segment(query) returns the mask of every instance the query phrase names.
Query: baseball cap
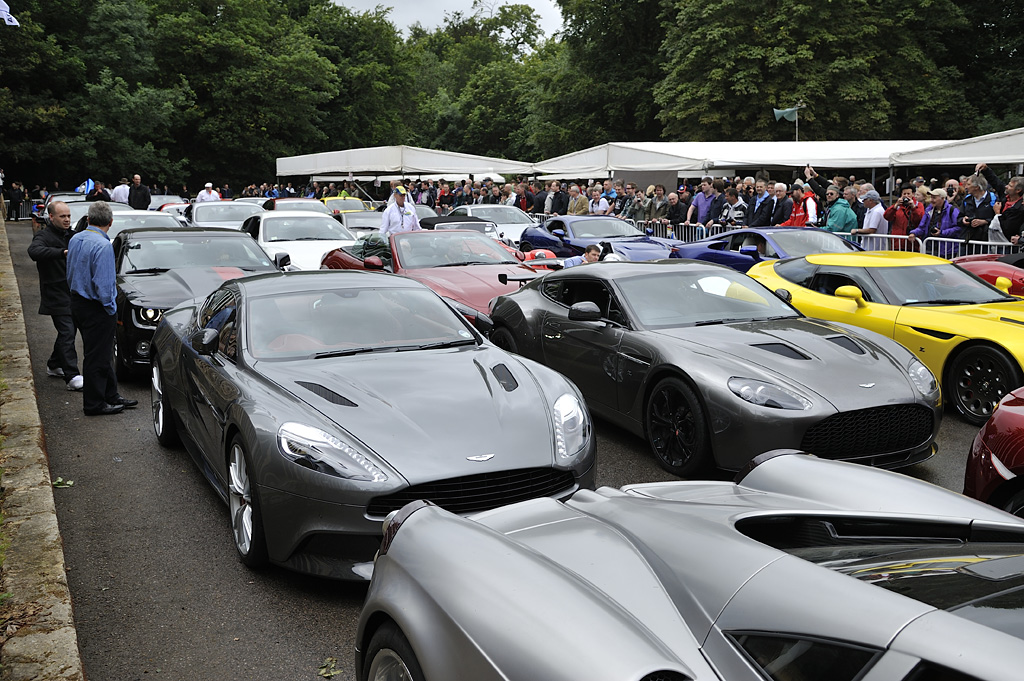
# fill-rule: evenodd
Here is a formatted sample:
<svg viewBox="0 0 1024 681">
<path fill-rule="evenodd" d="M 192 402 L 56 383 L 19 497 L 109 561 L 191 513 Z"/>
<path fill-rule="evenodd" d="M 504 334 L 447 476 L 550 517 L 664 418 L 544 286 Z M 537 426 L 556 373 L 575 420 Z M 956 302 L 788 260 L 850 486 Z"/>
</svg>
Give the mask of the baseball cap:
<svg viewBox="0 0 1024 681">
<path fill-rule="evenodd" d="M 207 182 L 205 185 L 206 188 L 212 188 L 213 186 L 212 182 Z"/>
<path fill-rule="evenodd" d="M 862 200 L 872 200 L 877 202 L 881 202 L 881 198 L 879 194 L 876 190 L 870 190 L 863 195 Z"/>
<path fill-rule="evenodd" d="M 394 194 L 399 194 L 403 195 L 403 196 L 407 194 L 407 191 L 404 186 L 399 185 L 398 184 L 393 191 Z"/>
<path fill-rule="evenodd" d="M 938 196 L 947 197 L 946 191 L 942 188 L 935 188 L 928 191 L 929 195 L 934 196 Z"/>
</svg>

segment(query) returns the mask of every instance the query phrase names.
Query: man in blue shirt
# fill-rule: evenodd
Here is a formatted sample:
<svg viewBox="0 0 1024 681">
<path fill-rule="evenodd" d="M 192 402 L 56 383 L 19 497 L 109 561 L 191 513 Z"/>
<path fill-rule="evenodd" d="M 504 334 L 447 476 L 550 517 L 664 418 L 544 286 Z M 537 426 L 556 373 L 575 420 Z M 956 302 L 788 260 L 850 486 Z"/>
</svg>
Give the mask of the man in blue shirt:
<svg viewBox="0 0 1024 681">
<path fill-rule="evenodd" d="M 600 259 L 601 247 L 595 244 L 589 244 L 582 255 L 568 258 L 563 261 L 563 268 L 567 268 L 583 264 L 596 262 Z"/>
<path fill-rule="evenodd" d="M 113 348 L 116 324 L 116 285 L 114 253 L 107 233 L 112 223 L 112 211 L 106 202 L 98 201 L 89 207 L 87 229 L 73 236 L 68 244 L 67 265 L 67 279 L 70 292 L 72 317 L 82 336 L 84 353 L 83 368 L 83 407 L 86 415 L 110 415 L 137 406 L 137 400 L 126 399 L 119 394 L 113 362 Z"/>
</svg>

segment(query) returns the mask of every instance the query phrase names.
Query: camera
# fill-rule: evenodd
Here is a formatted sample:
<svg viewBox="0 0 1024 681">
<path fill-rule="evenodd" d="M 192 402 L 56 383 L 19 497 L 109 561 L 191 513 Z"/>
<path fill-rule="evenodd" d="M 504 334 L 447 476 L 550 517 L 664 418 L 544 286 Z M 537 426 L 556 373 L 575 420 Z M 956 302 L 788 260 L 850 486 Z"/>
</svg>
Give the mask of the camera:
<svg viewBox="0 0 1024 681">
<path fill-rule="evenodd" d="M 946 190 L 947 195 L 951 197 L 955 195 L 957 190 L 953 187 L 947 187 Z"/>
<path fill-rule="evenodd" d="M 910 203 L 910 198 L 908 197 L 903 197 L 901 200 L 901 202 L 905 205 L 909 205 Z"/>
</svg>

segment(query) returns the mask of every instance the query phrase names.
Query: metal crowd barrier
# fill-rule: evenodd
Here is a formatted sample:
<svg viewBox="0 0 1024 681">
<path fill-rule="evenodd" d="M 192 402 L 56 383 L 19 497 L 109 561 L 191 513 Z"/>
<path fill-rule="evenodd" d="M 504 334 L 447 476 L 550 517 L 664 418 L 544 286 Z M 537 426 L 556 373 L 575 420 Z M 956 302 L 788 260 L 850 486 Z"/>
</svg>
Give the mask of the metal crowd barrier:
<svg viewBox="0 0 1024 681">
<path fill-rule="evenodd" d="M 948 259 L 961 256 L 972 255 L 993 254 L 1002 255 L 1017 252 L 1017 246 L 1006 242 L 980 241 L 972 241 L 966 242 L 961 238 L 930 237 L 924 240 L 924 253 Z"/>
<path fill-rule="evenodd" d="M 850 240 L 860 244 L 865 250 L 872 251 L 904 251 L 921 252 L 921 241 L 917 240 L 913 243 L 910 242 L 907 236 L 900 235 L 878 234 L 868 234 L 866 235 L 857 235 L 850 239 Z M 841 235 L 848 238 L 847 235 Z"/>
</svg>

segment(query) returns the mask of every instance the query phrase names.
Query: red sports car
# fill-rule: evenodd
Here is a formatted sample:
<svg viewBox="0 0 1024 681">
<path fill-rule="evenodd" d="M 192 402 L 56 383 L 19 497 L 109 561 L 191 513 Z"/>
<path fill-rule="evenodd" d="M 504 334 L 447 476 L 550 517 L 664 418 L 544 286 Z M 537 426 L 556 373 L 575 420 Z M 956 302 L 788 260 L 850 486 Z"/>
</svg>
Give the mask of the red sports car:
<svg viewBox="0 0 1024 681">
<path fill-rule="evenodd" d="M 1009 291 L 1010 295 L 1024 296 L 1024 253 L 1013 253 L 1004 255 L 994 254 L 972 255 L 955 258 L 953 262 L 995 286 L 997 277 L 1004 277 L 1010 280 L 1011 284 Z"/>
<path fill-rule="evenodd" d="M 387 242 L 378 237 L 359 241 L 355 246 L 336 249 L 326 254 L 322 261 L 322 268 L 335 269 L 378 270 L 403 275 L 421 282 L 449 301 L 479 328 L 490 325 L 486 316 L 490 301 L 497 296 L 517 291 L 523 276 L 536 275 L 536 271 L 520 262 L 498 242 L 478 232 L 466 230 L 423 231 L 392 234 Z M 499 282 L 499 274 L 504 274 L 507 284 Z"/>
<path fill-rule="evenodd" d="M 982 428 L 974 440 L 967 463 L 964 486 L 965 495 L 991 504 L 1024 518 L 1024 388 L 1019 388 L 1004 397 L 989 420 Z"/>
</svg>

